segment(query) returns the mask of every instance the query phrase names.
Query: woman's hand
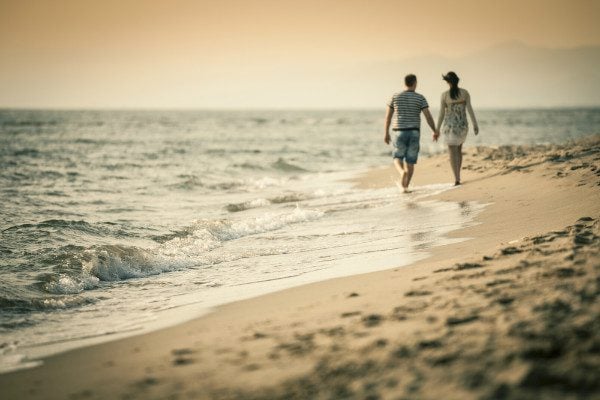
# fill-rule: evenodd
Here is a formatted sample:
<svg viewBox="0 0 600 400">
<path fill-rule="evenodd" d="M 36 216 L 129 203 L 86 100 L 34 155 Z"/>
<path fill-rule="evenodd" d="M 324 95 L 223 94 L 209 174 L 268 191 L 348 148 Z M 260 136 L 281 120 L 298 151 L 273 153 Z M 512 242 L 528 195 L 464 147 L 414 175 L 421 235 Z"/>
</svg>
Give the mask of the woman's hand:
<svg viewBox="0 0 600 400">
<path fill-rule="evenodd" d="M 478 135 L 479 131 L 479 128 L 476 124 L 474 127 L 474 134 L 477 135 Z"/>
</svg>

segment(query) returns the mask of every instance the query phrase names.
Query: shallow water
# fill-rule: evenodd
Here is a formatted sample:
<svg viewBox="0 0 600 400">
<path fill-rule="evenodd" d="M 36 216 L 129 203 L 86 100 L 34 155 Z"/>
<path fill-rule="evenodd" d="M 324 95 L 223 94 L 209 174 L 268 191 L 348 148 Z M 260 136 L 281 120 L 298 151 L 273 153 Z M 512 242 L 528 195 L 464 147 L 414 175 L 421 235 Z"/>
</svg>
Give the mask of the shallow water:
<svg viewBox="0 0 600 400">
<path fill-rule="evenodd" d="M 4 111 L 0 111 L 0 346 L 2 369 L 23 365 L 17 354 L 37 354 L 82 343 L 81 338 L 108 338 L 123 333 L 138 332 L 196 316 L 211 306 L 309 282 L 408 264 L 424 256 L 433 245 L 447 243 L 445 233 L 471 223 L 482 205 L 417 201 L 428 194 L 451 189 L 449 185 L 422 187 L 409 196 L 400 196 L 396 189 L 357 190 L 343 180 L 366 168 L 389 163 L 389 149 L 382 144 L 380 111 L 161 111 Z M 471 144 L 505 144 L 561 142 L 593 132 L 600 124 L 599 110 L 480 111 L 481 136 L 469 138 Z M 443 151 L 443 146 L 423 139 L 422 155 Z"/>
</svg>

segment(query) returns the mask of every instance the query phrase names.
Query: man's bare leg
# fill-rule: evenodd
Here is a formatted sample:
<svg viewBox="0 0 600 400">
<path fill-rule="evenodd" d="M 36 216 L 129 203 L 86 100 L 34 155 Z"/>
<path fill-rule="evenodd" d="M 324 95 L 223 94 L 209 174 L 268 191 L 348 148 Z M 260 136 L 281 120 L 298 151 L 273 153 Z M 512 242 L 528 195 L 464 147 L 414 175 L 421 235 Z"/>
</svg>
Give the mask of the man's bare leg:
<svg viewBox="0 0 600 400">
<path fill-rule="evenodd" d="M 406 172 L 403 178 L 403 182 L 404 190 L 407 194 L 409 192 L 408 187 L 414 173 L 414 164 L 411 164 L 407 162 L 406 165 Z"/>
<path fill-rule="evenodd" d="M 394 158 L 393 163 L 394 161 L 394 165 L 400 176 L 400 180 L 403 188 L 405 187 L 404 181 L 405 181 L 406 172 L 404 168 L 404 164 L 402 160 L 398 158 Z"/>
<path fill-rule="evenodd" d="M 401 184 L 404 192 L 407 193 L 409 192 L 408 187 L 414 171 L 414 165 L 408 163 L 404 164 L 404 163 L 401 159 L 395 158 L 394 160 L 394 164 L 401 177 Z"/>
</svg>

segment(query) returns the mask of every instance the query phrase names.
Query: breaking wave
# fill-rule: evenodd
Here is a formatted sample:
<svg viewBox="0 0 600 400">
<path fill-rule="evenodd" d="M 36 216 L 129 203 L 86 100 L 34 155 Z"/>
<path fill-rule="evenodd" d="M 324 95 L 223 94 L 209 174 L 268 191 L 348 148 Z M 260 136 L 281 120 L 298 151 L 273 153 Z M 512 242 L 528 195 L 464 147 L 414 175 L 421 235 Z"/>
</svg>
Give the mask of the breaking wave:
<svg viewBox="0 0 600 400">
<path fill-rule="evenodd" d="M 55 295 L 71 295 L 96 288 L 103 282 L 112 282 L 145 277 L 171 271 L 209 264 L 213 259 L 206 254 L 226 242 L 248 236 L 281 229 L 289 225 L 319 219 L 325 214 L 320 210 L 305 210 L 297 207 L 292 211 L 277 213 L 266 213 L 257 217 L 238 220 L 198 220 L 185 229 L 156 239 L 160 244 L 156 248 L 146 249 L 134 246 L 110 245 L 99 245 L 86 249 L 68 248 L 72 253 L 63 256 L 70 268 L 39 276 L 38 286 L 44 292 Z M 54 304 L 52 299 L 46 299 L 48 304 L 40 305 L 62 307 L 59 303 Z M 20 303 L 19 308 L 26 305 Z"/>
</svg>

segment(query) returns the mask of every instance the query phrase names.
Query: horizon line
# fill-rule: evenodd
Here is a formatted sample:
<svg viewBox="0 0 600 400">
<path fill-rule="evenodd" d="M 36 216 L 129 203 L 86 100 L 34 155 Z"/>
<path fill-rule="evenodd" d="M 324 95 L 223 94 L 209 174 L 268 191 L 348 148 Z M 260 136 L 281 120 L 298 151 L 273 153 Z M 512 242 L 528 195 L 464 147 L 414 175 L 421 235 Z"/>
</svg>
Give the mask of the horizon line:
<svg viewBox="0 0 600 400">
<path fill-rule="evenodd" d="M 307 106 L 277 107 L 246 107 L 242 106 L 236 107 L 170 107 L 147 106 L 97 107 L 68 107 L 64 106 L 52 107 L 44 107 L 0 106 L 0 111 L 372 111 L 385 109 L 385 105 L 381 106 L 366 106 L 360 107 L 356 106 L 340 107 L 311 107 Z M 593 109 L 600 108 L 600 103 L 598 104 L 564 105 L 539 105 L 517 106 L 480 106 L 475 108 L 481 110 L 539 110 L 562 109 Z M 435 110 L 439 107 L 428 107 Z"/>
</svg>

